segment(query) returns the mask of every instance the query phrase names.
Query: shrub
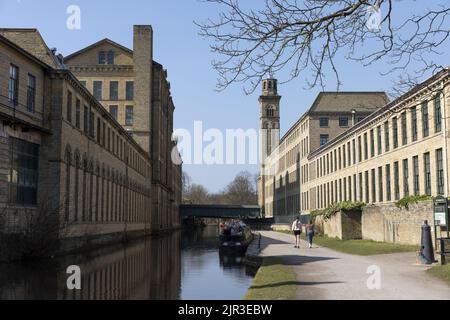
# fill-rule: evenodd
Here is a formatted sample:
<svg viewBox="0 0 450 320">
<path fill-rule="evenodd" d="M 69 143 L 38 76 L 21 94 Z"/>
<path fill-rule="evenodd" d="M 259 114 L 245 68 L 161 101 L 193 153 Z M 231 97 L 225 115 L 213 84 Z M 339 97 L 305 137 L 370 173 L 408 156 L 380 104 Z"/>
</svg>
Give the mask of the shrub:
<svg viewBox="0 0 450 320">
<path fill-rule="evenodd" d="M 311 215 L 314 219 L 315 218 L 319 216 L 326 221 L 330 219 L 332 217 L 337 213 L 343 211 L 349 211 L 362 210 L 366 205 L 367 204 L 361 202 L 357 202 L 345 201 L 346 202 L 341 202 L 335 203 L 331 205 L 327 208 L 323 210 L 317 210 L 312 212 Z"/>
<path fill-rule="evenodd" d="M 428 201 L 432 199 L 432 197 L 424 195 L 420 195 L 422 196 L 408 196 L 396 202 L 396 207 L 400 208 L 404 208 L 408 210 L 411 204 L 417 204 L 420 202 Z"/>
</svg>

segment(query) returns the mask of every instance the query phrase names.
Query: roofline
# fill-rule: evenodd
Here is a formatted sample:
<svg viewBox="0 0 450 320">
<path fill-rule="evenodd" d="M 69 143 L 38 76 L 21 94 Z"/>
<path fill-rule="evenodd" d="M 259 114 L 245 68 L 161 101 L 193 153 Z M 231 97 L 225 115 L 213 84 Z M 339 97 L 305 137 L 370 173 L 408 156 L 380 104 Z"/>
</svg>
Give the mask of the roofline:
<svg viewBox="0 0 450 320">
<path fill-rule="evenodd" d="M 320 148 L 311 153 L 307 158 L 309 161 L 315 157 L 319 154 L 328 149 L 333 147 L 349 136 L 353 134 L 361 128 L 378 117 L 388 112 L 397 106 L 405 100 L 411 97 L 420 91 L 427 87 L 432 83 L 437 81 L 441 78 L 445 76 L 450 76 L 450 68 L 448 66 L 436 74 L 432 76 L 420 84 L 416 86 L 409 91 L 393 101 L 378 110 L 374 112 L 366 118 L 349 129 L 331 141 Z"/>
<path fill-rule="evenodd" d="M 0 36 L 0 42 L 1 42 L 11 47 L 41 66 L 46 69 L 52 69 L 54 68 L 50 66 L 41 60 L 24 49 L 15 43 L 11 41 L 5 37 L 1 35 Z"/>
<path fill-rule="evenodd" d="M 291 127 L 281 139 L 280 142 L 280 146 L 294 130 L 297 126 L 297 125 L 301 123 L 305 118 L 313 113 L 315 108 L 316 108 L 319 101 L 322 96 L 328 94 L 334 94 L 338 95 L 343 94 L 349 95 L 350 94 L 368 94 L 366 95 L 380 94 L 384 95 L 387 99 L 388 102 L 390 100 L 389 99 L 385 91 L 335 91 L 337 92 L 331 91 L 321 91 L 317 96 L 312 105 L 308 110 L 308 111 L 303 114 L 297 122 L 293 125 Z M 365 112 L 365 114 L 372 114 L 369 112 Z"/>
<path fill-rule="evenodd" d="M 132 55 L 134 51 L 130 49 L 108 38 L 105 38 L 98 41 L 71 54 L 64 58 L 65 63 L 69 60 L 87 51 L 104 42 L 107 42 L 113 45 L 118 47 L 123 50 Z"/>
<path fill-rule="evenodd" d="M 59 60 L 58 59 L 48 46 L 46 42 L 37 28 L 0 28 L 0 31 L 21 32 L 32 32 L 37 34 L 42 42 L 42 43 L 50 56 L 54 63 L 59 66 L 60 64 Z M 39 59 L 40 58 L 34 57 L 36 58 L 47 65 L 46 63 Z M 18 44 L 17 46 L 21 48 Z M 24 48 L 23 50 L 27 52 Z M 31 56 L 35 56 L 31 54 L 30 52 Z M 6 37 L 5 38 L 8 40 Z"/>
</svg>

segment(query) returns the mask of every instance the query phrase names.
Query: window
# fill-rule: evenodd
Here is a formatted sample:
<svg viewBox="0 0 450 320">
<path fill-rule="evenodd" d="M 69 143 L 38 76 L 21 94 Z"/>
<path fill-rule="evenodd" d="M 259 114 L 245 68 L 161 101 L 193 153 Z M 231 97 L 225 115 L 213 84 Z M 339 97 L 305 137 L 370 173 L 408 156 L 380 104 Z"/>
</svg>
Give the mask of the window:
<svg viewBox="0 0 450 320">
<path fill-rule="evenodd" d="M 118 99 L 118 93 L 119 85 L 118 81 L 111 81 L 110 84 L 110 100 L 113 101 L 117 101 Z"/>
<path fill-rule="evenodd" d="M 76 99 L 76 126 L 79 130 L 81 127 L 81 101 L 78 99 Z"/>
<path fill-rule="evenodd" d="M 329 127 L 329 119 L 327 118 L 320 118 L 320 127 Z"/>
<path fill-rule="evenodd" d="M 354 191 L 353 200 L 355 202 L 357 202 L 357 177 L 356 173 L 353 177 L 353 193 Z"/>
<path fill-rule="evenodd" d="M 22 140 L 10 137 L 9 142 L 10 140 L 10 154 L 11 164 L 9 176 L 9 202 L 13 204 L 28 205 L 36 205 L 37 203 L 38 166 L 39 152 L 39 146 Z"/>
<path fill-rule="evenodd" d="M 133 100 L 134 100 L 134 82 L 132 81 L 127 81 L 126 84 L 126 100 L 130 101 Z"/>
<path fill-rule="evenodd" d="M 444 171 L 443 158 L 443 149 L 438 149 L 436 152 L 436 158 L 437 178 L 437 185 L 438 195 L 444 195 L 445 193 Z"/>
<path fill-rule="evenodd" d="M 87 135 L 88 133 L 89 128 L 89 124 L 88 120 L 89 122 L 88 116 L 89 118 L 88 107 L 86 106 L 84 106 L 84 115 L 83 119 L 84 123 L 83 124 L 84 131 Z"/>
<path fill-rule="evenodd" d="M 94 81 L 93 84 L 93 94 L 96 100 L 101 101 L 102 99 L 102 81 Z"/>
<path fill-rule="evenodd" d="M 413 171 L 414 195 L 416 196 L 420 195 L 420 182 L 419 163 L 419 158 L 420 157 L 417 156 L 413 157 Z"/>
<path fill-rule="evenodd" d="M 418 132 L 417 115 L 417 108 L 415 107 L 411 109 L 412 119 L 412 141 L 415 142 L 418 140 Z"/>
<path fill-rule="evenodd" d="M 18 105 L 19 75 L 19 68 L 16 66 L 11 64 L 10 66 L 9 83 L 8 92 L 8 96 L 9 102 L 13 103 L 14 107 Z"/>
<path fill-rule="evenodd" d="M 94 112 L 90 111 L 89 114 L 89 136 L 93 138 L 95 137 L 95 116 Z"/>
<path fill-rule="evenodd" d="M 409 166 L 408 159 L 404 159 L 403 162 L 403 187 L 404 197 L 410 196 L 409 195 Z"/>
<path fill-rule="evenodd" d="M 341 148 L 338 148 L 338 169 L 341 170 L 342 168 L 342 157 Z"/>
<path fill-rule="evenodd" d="M 99 117 L 97 119 L 97 143 L 100 144 L 101 144 L 101 121 Z"/>
<path fill-rule="evenodd" d="M 432 195 L 431 184 L 431 168 L 430 153 L 426 153 L 425 155 L 424 153 L 424 167 L 425 187 L 425 193 L 427 196 L 431 196 Z"/>
<path fill-rule="evenodd" d="M 358 162 L 361 162 L 362 160 L 362 143 L 360 135 L 358 138 Z"/>
<path fill-rule="evenodd" d="M 372 192 L 372 203 L 378 202 L 377 201 L 376 194 L 376 171 L 377 170 L 373 169 L 371 171 Z"/>
<path fill-rule="evenodd" d="M 320 135 L 320 146 L 326 145 L 328 143 L 329 139 L 329 135 L 325 134 L 321 134 L 323 135 Z"/>
<path fill-rule="evenodd" d="M 369 179 L 369 171 L 366 171 L 365 174 L 365 187 L 366 185 L 365 192 L 365 201 L 367 204 L 370 203 L 370 192 L 369 188 L 370 184 Z"/>
<path fill-rule="evenodd" d="M 384 124 L 385 138 L 385 152 L 389 152 L 390 150 L 390 137 L 389 122 L 385 122 Z"/>
<path fill-rule="evenodd" d="M 381 155 L 382 151 L 383 153 L 383 148 L 381 140 L 382 138 L 381 127 L 380 125 L 377 129 L 377 143 L 378 155 Z"/>
<path fill-rule="evenodd" d="M 341 128 L 345 128 L 349 127 L 349 118 L 347 117 L 340 117 L 339 120 L 339 125 Z"/>
<path fill-rule="evenodd" d="M 399 169 L 399 164 L 400 163 L 396 162 L 394 164 L 394 182 L 395 196 L 395 200 L 400 200 L 400 194 Z"/>
<path fill-rule="evenodd" d="M 398 148 L 399 144 L 398 137 L 398 120 L 395 116 L 392 121 L 393 131 L 393 147 L 394 149 Z"/>
<path fill-rule="evenodd" d="M 406 112 L 403 112 L 401 116 L 402 135 L 402 145 L 404 146 L 408 144 L 407 127 L 407 116 Z"/>
<path fill-rule="evenodd" d="M 353 139 L 352 143 L 353 149 L 352 147 L 353 151 L 353 164 L 356 164 L 356 141 L 357 140 Z"/>
<path fill-rule="evenodd" d="M 368 136 L 366 132 L 364 135 L 364 159 L 367 160 L 368 158 Z"/>
<path fill-rule="evenodd" d="M 422 105 L 422 114 L 423 136 L 424 138 L 429 136 L 429 116 L 428 103 L 426 102 L 425 101 Z"/>
<path fill-rule="evenodd" d="M 72 121 L 72 105 L 73 101 L 72 94 L 69 90 L 67 93 L 67 121 L 71 123 Z"/>
<path fill-rule="evenodd" d="M 108 65 L 112 65 L 114 64 L 115 56 L 115 52 L 113 50 L 109 50 L 111 51 L 108 51 L 107 58 L 107 63 Z"/>
<path fill-rule="evenodd" d="M 348 158 L 347 156 L 348 166 L 350 166 L 352 165 L 351 152 L 351 144 L 349 141 L 347 144 L 347 150 Z"/>
<path fill-rule="evenodd" d="M 28 73 L 27 92 L 27 111 L 33 113 L 35 112 L 36 84 L 36 79 L 33 75 L 29 74 Z"/>
<path fill-rule="evenodd" d="M 118 106 L 116 105 L 112 105 L 109 107 L 111 116 L 117 121 L 118 119 Z"/>
<path fill-rule="evenodd" d="M 383 185 L 383 167 L 379 167 L 378 170 L 378 187 L 379 197 L 379 201 L 381 204 L 384 200 L 383 194 L 384 190 Z"/>
<path fill-rule="evenodd" d="M 371 130 L 370 132 L 370 136 L 371 144 L 370 142 L 371 152 L 371 157 L 373 158 L 375 155 L 375 143 L 374 130 Z"/>
<path fill-rule="evenodd" d="M 128 126 L 132 126 L 134 123 L 134 110 L 133 106 L 126 106 L 126 125 Z"/>
<path fill-rule="evenodd" d="M 104 51 L 100 51 L 99 54 L 99 64 L 106 64 L 106 53 Z"/>
<path fill-rule="evenodd" d="M 386 191 L 387 201 L 391 201 L 392 200 L 391 187 L 391 167 L 388 163 L 388 165 L 386 165 Z"/>
<path fill-rule="evenodd" d="M 363 200 L 363 174 L 361 173 L 359 173 L 359 201 L 362 202 Z"/>
<path fill-rule="evenodd" d="M 343 160 L 343 168 L 345 168 L 347 164 L 346 161 L 347 160 L 346 157 L 346 148 L 345 143 L 342 148 Z"/>
<path fill-rule="evenodd" d="M 268 106 L 266 109 L 266 116 L 269 117 L 273 117 L 275 116 L 275 112 L 273 107 L 272 106 Z"/>
<path fill-rule="evenodd" d="M 442 130 L 442 116 L 441 103 L 440 96 L 439 94 L 435 97 L 434 104 L 435 122 L 435 133 L 441 132 Z"/>
</svg>

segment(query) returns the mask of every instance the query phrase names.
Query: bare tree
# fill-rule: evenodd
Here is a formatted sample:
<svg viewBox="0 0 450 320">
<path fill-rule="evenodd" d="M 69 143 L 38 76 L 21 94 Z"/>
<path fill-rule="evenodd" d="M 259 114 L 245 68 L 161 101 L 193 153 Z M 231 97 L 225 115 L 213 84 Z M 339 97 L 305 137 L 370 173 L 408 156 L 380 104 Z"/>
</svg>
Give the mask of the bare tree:
<svg viewBox="0 0 450 320">
<path fill-rule="evenodd" d="M 257 194 L 254 175 L 253 175 L 248 172 L 240 172 L 235 178 L 227 187 L 225 191 L 225 194 L 230 204 L 253 205 L 257 204 Z"/>
<path fill-rule="evenodd" d="M 441 0 L 442 4 L 434 3 L 426 3 L 431 8 L 424 12 L 417 12 L 406 18 L 402 18 L 399 9 L 399 1 L 389 0 L 266 0 L 257 4 L 252 1 L 253 9 L 249 8 L 248 1 L 230 0 L 203 0 L 204 2 L 218 5 L 222 11 L 217 19 L 196 24 L 200 27 L 200 35 L 212 40 L 211 49 L 222 58 L 212 63 L 218 74 L 218 89 L 223 90 L 233 83 L 240 82 L 246 83 L 245 89 L 246 93 L 253 93 L 262 79 L 273 72 L 284 71 L 289 74 L 282 82 L 287 82 L 302 75 L 310 87 L 320 86 L 325 88 L 325 74 L 333 73 L 339 90 L 341 83 L 337 62 L 337 57 L 344 57 L 349 60 L 357 61 L 367 66 L 379 61 L 385 62 L 389 67 L 384 74 L 409 72 L 408 81 L 402 81 L 403 85 L 414 86 L 423 75 L 430 72 L 434 73 L 445 67 L 432 61 L 432 56 L 440 54 L 439 50 L 447 42 L 450 32 L 449 1 Z"/>
</svg>

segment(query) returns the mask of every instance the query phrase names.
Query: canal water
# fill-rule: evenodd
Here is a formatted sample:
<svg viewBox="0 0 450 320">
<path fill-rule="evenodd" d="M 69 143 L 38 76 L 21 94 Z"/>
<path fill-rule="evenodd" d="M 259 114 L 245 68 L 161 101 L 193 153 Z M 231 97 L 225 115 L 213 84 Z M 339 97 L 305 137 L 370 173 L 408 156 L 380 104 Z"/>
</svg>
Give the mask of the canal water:
<svg viewBox="0 0 450 320">
<path fill-rule="evenodd" d="M 104 248 L 80 255 L 71 255 L 48 261 L 25 263 L 0 264 L 0 300 L 11 299 L 92 300 L 131 300 L 135 299 L 144 300 L 238 300 L 243 298 L 253 279 L 254 271 L 244 267 L 242 255 L 220 253 L 217 227 L 207 227 L 196 231 L 183 231 L 156 238 L 149 238 L 123 246 L 119 246 Z M 78 266 L 81 271 L 81 290 L 68 290 L 67 281 L 70 276 L 67 272 L 69 266 Z"/>
</svg>

